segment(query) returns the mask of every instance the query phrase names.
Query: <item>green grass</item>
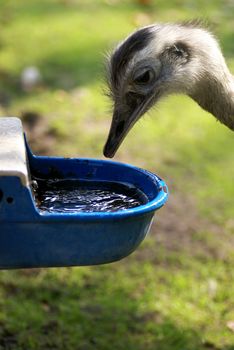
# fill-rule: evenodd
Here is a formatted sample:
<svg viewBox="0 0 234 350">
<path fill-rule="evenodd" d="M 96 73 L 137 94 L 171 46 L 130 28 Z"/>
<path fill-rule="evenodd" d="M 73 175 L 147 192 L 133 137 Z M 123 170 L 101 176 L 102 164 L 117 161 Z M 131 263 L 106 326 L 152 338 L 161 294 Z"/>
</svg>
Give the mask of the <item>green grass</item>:
<svg viewBox="0 0 234 350">
<path fill-rule="evenodd" d="M 29 350 L 33 349 L 164 350 L 234 350 L 234 333 L 227 327 L 228 321 L 234 321 L 234 277 L 233 266 L 234 229 L 233 216 L 234 180 L 233 134 L 188 98 L 183 96 L 173 96 L 161 102 L 156 109 L 138 123 L 130 133 L 118 152 L 116 159 L 149 169 L 157 173 L 167 181 L 171 194 L 169 204 L 158 213 L 159 223 L 155 221 L 151 234 L 134 254 L 118 263 L 95 267 L 8 271 L 0 271 L 0 349 Z M 0 4 L 0 102 L 0 115 L 22 116 L 27 112 L 39 113 L 44 129 L 36 135 L 27 131 L 32 147 L 37 153 L 44 144 L 43 153 L 60 155 L 102 158 L 102 148 L 108 132 L 111 118 L 111 104 L 103 94 L 104 54 L 142 22 L 184 20 L 203 16 L 210 24 L 219 38 L 230 68 L 234 73 L 233 18 L 234 7 L 231 1 L 216 0 L 211 2 L 178 0 L 168 1 L 153 1 L 149 9 L 130 1 L 26 0 L 2 0 Z M 19 80 L 22 68 L 33 65 L 37 66 L 43 75 L 43 87 L 26 94 L 19 88 Z"/>
</svg>

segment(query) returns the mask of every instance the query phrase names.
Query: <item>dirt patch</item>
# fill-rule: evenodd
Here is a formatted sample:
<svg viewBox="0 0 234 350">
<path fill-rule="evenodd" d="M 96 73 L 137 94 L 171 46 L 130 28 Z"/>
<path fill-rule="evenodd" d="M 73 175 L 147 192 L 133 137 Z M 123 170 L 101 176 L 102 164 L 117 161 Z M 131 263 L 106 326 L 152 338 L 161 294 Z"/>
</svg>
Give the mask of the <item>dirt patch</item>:
<svg viewBox="0 0 234 350">
<path fill-rule="evenodd" d="M 51 131 L 45 118 L 38 113 L 33 111 L 23 111 L 21 114 L 21 118 L 23 125 L 24 130 L 26 134 L 28 143 L 33 151 L 41 155 L 48 155 L 53 152 L 55 145 L 56 141 L 56 136 Z"/>
<path fill-rule="evenodd" d="M 208 255 L 218 259 L 227 259 L 233 251 L 234 243 L 234 237 L 222 227 L 215 223 L 213 223 L 200 215 L 197 209 L 193 198 L 177 192 L 178 193 L 172 193 L 165 207 L 157 213 L 151 229 L 151 236 L 155 239 L 156 243 L 164 247 L 170 251 L 185 251 L 192 255 Z"/>
</svg>

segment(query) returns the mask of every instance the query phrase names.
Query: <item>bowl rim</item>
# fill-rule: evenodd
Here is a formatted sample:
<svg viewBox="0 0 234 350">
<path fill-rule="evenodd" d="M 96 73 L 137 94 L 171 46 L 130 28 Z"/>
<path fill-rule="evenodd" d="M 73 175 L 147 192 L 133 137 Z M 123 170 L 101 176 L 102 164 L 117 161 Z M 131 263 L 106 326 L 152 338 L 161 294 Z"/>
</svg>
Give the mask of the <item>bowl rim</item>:
<svg viewBox="0 0 234 350">
<path fill-rule="evenodd" d="M 149 177 L 156 187 L 158 192 L 156 196 L 153 199 L 146 203 L 133 208 L 115 211 L 116 212 L 73 212 L 69 213 L 53 212 L 40 211 L 35 202 L 33 198 L 32 198 L 35 210 L 39 214 L 41 218 L 47 219 L 48 218 L 56 220 L 63 219 L 68 219 L 72 220 L 72 218 L 80 219 L 85 221 L 87 220 L 96 221 L 113 219 L 117 219 L 117 220 L 126 218 L 139 216 L 154 212 L 159 209 L 167 202 L 169 194 L 168 188 L 164 180 L 162 180 L 159 176 L 155 174 L 150 171 L 140 168 L 130 164 L 109 160 L 98 159 L 92 158 L 75 158 L 53 157 L 38 156 L 32 155 L 35 160 L 35 158 L 48 159 L 64 159 L 85 161 L 89 161 L 91 163 L 103 163 L 111 165 L 131 168 L 134 172 L 135 171 L 139 172 L 147 177 Z"/>
</svg>

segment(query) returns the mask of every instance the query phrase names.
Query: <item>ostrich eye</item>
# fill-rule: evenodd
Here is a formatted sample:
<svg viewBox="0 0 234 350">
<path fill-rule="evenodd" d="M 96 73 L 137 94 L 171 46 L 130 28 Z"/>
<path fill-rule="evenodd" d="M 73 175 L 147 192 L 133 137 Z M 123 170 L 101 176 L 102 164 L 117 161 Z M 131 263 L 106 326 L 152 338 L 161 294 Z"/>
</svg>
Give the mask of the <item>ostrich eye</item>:
<svg viewBox="0 0 234 350">
<path fill-rule="evenodd" d="M 134 74 L 133 80 L 135 84 L 142 85 L 151 83 L 153 81 L 154 77 L 155 76 L 153 71 L 151 69 L 147 68 L 146 69 L 138 71 Z"/>
</svg>

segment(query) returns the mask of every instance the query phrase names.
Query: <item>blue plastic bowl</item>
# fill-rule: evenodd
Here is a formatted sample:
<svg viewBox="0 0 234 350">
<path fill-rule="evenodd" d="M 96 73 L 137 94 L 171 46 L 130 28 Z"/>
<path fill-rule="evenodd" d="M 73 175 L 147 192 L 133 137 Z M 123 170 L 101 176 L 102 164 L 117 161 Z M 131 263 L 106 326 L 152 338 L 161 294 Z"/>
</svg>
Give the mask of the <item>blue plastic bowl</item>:
<svg viewBox="0 0 234 350">
<path fill-rule="evenodd" d="M 148 197 L 148 202 L 135 208 L 113 212 L 103 212 L 87 213 L 83 212 L 71 213 L 60 213 L 40 212 L 35 203 L 30 186 L 24 185 L 18 176 L 0 176 L 0 268 L 16 268 L 94 265 L 113 262 L 123 258 L 132 253 L 144 238 L 149 230 L 155 211 L 164 205 L 168 197 L 167 187 L 164 181 L 151 172 L 126 164 L 110 161 L 90 159 L 63 158 L 34 156 L 25 142 L 29 172 L 34 176 L 42 178 L 76 179 L 94 181 L 115 182 L 134 186 L 142 191 Z"/>
</svg>

